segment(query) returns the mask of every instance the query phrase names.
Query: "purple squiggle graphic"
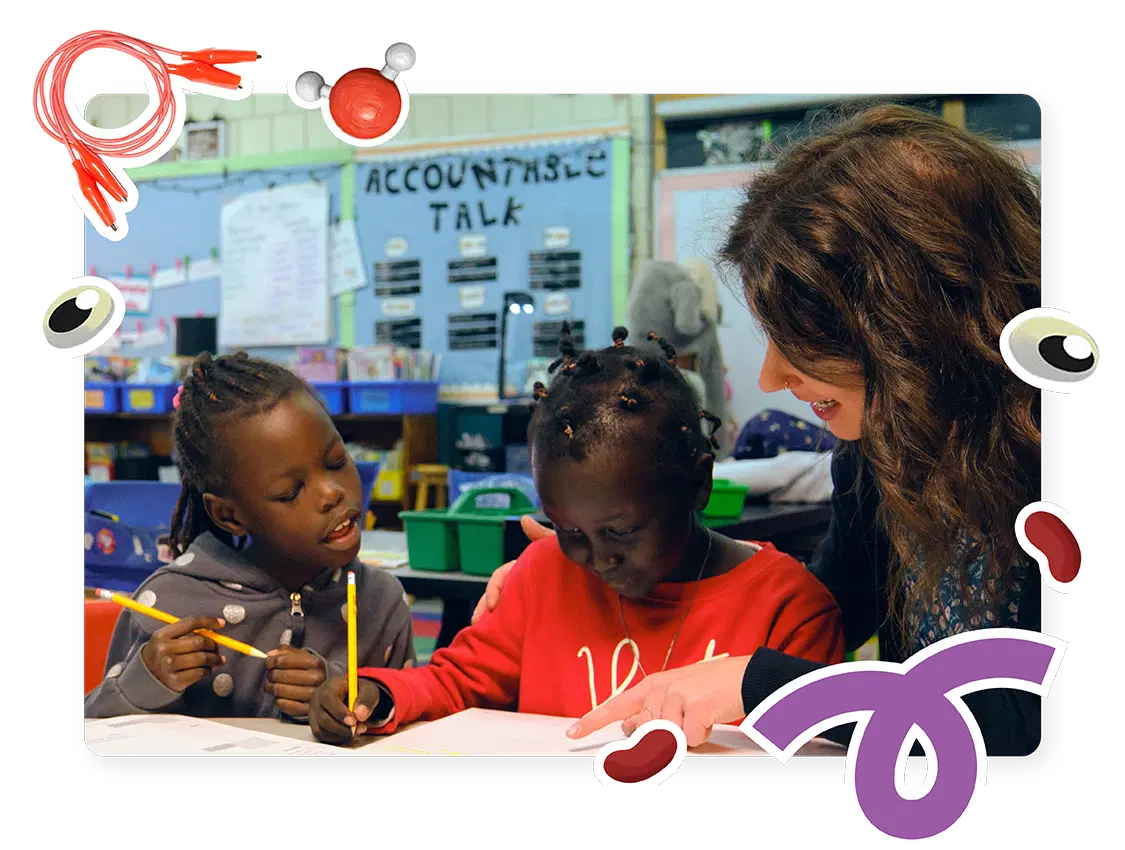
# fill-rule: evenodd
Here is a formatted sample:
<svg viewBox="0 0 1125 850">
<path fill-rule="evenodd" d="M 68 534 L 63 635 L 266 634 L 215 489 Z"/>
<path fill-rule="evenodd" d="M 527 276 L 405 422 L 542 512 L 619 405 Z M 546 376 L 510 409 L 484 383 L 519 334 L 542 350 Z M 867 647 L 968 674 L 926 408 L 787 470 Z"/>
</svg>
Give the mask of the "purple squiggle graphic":
<svg viewBox="0 0 1125 850">
<path fill-rule="evenodd" d="M 783 764 L 806 740 L 833 726 L 857 720 L 847 757 L 847 776 L 865 816 L 879 830 L 894 837 L 909 839 L 932 837 L 949 828 L 963 814 L 983 780 L 985 748 L 979 728 L 960 695 L 995 687 L 1017 688 L 1046 695 L 1066 645 L 1052 637 L 1016 629 L 991 629 L 957 635 L 934 644 L 902 664 L 887 662 L 853 662 L 819 670 L 774 693 L 743 722 L 742 730 Z M 915 725 L 930 743 L 929 770 L 937 775 L 928 791 L 918 799 L 903 798 L 895 783 Z"/>
</svg>

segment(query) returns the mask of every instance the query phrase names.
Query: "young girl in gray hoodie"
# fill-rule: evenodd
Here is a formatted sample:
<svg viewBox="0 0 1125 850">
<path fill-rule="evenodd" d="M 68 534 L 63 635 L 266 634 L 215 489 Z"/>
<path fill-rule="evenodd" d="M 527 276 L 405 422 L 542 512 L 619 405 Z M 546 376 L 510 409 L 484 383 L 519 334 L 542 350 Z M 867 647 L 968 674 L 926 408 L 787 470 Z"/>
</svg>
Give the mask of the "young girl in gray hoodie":
<svg viewBox="0 0 1125 850">
<path fill-rule="evenodd" d="M 183 486 L 170 531 L 175 561 L 158 569 L 137 589 L 136 600 L 184 619 L 169 625 L 125 609 L 120 614 L 108 653 L 105 678 L 85 699 L 85 717 L 96 718 L 141 713 L 173 713 L 197 716 L 284 717 L 305 722 L 313 690 L 327 678 L 347 672 L 346 603 L 347 571 L 357 573 L 358 665 L 400 668 L 414 664 L 411 616 L 400 582 L 387 572 L 363 566 L 357 559 L 365 504 L 358 473 L 332 421 L 314 391 L 288 369 L 241 353 L 213 358 L 206 353 L 197 358 L 177 397 L 173 437 Z M 268 652 L 265 660 L 233 652 L 194 632 L 208 628 Z"/>
</svg>

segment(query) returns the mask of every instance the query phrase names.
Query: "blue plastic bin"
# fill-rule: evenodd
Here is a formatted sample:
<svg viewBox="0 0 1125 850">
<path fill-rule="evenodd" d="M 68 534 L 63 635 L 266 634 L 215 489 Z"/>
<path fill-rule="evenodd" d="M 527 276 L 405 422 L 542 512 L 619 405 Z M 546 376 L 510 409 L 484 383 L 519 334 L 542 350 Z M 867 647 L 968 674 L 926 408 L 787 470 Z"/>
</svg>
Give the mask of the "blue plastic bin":
<svg viewBox="0 0 1125 850">
<path fill-rule="evenodd" d="M 92 383 L 88 382 L 84 384 L 85 410 L 89 412 L 106 413 L 115 413 L 119 411 L 119 394 L 118 385 L 111 383 Z"/>
<path fill-rule="evenodd" d="M 172 515 L 181 490 L 180 484 L 146 481 L 114 481 L 87 484 L 85 491 L 85 584 L 89 587 L 98 586 L 117 591 L 133 592 L 160 564 L 158 539 L 169 531 Z"/>
<path fill-rule="evenodd" d="M 168 530 L 175 507 L 181 491 L 181 485 L 174 483 L 147 481 L 123 481 L 88 483 L 85 492 L 85 509 L 88 515 L 94 510 L 116 517 L 118 522 L 134 528 L 156 532 Z"/>
<path fill-rule="evenodd" d="M 127 413 L 166 413 L 173 410 L 172 402 L 178 386 L 174 384 L 139 384 L 125 383 L 119 385 L 122 410 Z"/>
<path fill-rule="evenodd" d="M 347 412 L 346 394 L 347 384 L 343 382 L 315 382 L 311 384 L 323 400 L 330 415 L 340 415 Z"/>
<path fill-rule="evenodd" d="M 360 382 L 347 384 L 349 409 L 352 414 L 431 414 L 437 412 L 438 396 L 438 382 L 389 381 L 387 382 Z"/>
<path fill-rule="evenodd" d="M 85 587 L 99 587 L 115 591 L 134 592 L 139 585 L 160 566 L 158 533 L 87 514 L 85 521 L 85 550 L 84 581 Z"/>
</svg>

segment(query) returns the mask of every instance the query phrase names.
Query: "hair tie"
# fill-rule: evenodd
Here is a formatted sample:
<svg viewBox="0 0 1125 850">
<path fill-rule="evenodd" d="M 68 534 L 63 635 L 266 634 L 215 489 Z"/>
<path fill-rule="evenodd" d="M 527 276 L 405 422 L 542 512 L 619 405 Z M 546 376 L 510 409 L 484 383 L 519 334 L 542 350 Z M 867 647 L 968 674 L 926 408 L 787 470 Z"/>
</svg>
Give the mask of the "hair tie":
<svg viewBox="0 0 1125 850">
<path fill-rule="evenodd" d="M 180 403 L 183 390 L 183 384 L 180 384 L 174 396 L 172 403 L 174 409 L 178 410 L 180 406 Z"/>
</svg>

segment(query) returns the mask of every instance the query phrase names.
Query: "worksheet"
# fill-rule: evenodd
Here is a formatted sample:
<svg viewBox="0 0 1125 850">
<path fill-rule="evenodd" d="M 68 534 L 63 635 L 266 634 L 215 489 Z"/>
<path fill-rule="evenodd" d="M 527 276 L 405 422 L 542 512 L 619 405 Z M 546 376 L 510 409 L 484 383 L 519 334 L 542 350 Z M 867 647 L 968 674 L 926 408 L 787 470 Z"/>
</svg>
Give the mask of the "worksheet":
<svg viewBox="0 0 1125 850">
<path fill-rule="evenodd" d="M 318 743 L 291 739 L 263 732 L 241 729 L 210 720 L 177 715 L 132 715 L 112 718 L 85 721 L 85 738 L 87 747 L 98 756 L 168 756 L 191 755 L 242 756 L 246 755 L 331 756 L 348 754 L 346 750 Z"/>
<path fill-rule="evenodd" d="M 619 724 L 615 723 L 582 740 L 571 740 L 564 735 L 574 719 L 480 709 L 470 709 L 439 720 L 415 726 L 351 751 L 358 756 L 404 755 L 501 756 L 576 756 L 593 757 L 604 744 L 624 739 Z M 715 726 L 707 743 L 688 751 L 688 756 L 721 755 L 766 756 L 765 752 L 735 726 Z M 803 748 L 798 755 L 843 755 L 846 748 L 817 738 Z"/>
</svg>

